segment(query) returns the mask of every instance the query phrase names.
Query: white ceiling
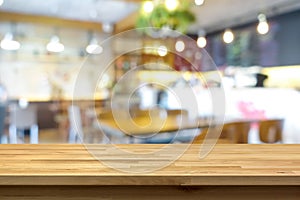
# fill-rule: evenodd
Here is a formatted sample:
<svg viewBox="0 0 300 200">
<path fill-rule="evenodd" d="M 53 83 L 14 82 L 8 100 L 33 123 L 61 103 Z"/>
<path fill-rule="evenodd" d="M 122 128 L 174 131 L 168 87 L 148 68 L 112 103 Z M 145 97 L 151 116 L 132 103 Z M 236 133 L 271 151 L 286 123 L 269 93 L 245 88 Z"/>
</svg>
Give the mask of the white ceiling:
<svg viewBox="0 0 300 200">
<path fill-rule="evenodd" d="M 1 10 L 9 12 L 30 14 L 39 15 L 58 17 L 66 19 L 71 19 L 83 21 L 89 21 L 109 23 L 114 23 L 119 21 L 131 13 L 135 11 L 139 8 L 138 4 L 128 2 L 111 0 L 4 0 L 4 2 L 0 9 Z"/>
<path fill-rule="evenodd" d="M 91 21 L 105 23 L 115 23 L 126 17 L 131 13 L 137 11 L 140 5 L 139 3 L 113 0 L 43 0 L 4 0 L 4 4 L 0 7 L 0 11 L 30 14 L 39 15 L 51 16 L 84 21 Z M 200 28 L 204 28 L 209 32 L 245 23 L 256 20 L 256 17 L 259 12 L 265 12 L 268 16 L 287 12 L 298 9 L 300 9 L 300 0 L 206 0 L 203 6 L 193 6 L 192 11 L 197 15 L 197 23 L 190 27 L 190 32 L 196 33 Z"/>
<path fill-rule="evenodd" d="M 268 17 L 288 12 L 295 10 L 300 9 L 300 0 L 206 0 L 204 5 L 199 7 L 193 7 L 193 11 L 197 16 L 197 23 L 191 27 L 192 32 L 196 32 L 196 29 L 203 28 L 209 32 L 218 30 L 242 24 L 250 22 L 257 20 L 257 15 L 262 12 L 266 14 Z"/>
</svg>

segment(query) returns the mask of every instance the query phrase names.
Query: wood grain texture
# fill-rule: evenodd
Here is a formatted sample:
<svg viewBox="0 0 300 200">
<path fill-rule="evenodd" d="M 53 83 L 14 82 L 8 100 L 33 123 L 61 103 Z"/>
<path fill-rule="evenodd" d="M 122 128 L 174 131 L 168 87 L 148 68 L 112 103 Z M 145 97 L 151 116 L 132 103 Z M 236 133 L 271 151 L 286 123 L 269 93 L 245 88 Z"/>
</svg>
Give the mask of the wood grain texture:
<svg viewBox="0 0 300 200">
<path fill-rule="evenodd" d="M 125 173 L 108 167 L 96 159 L 87 151 L 86 147 L 95 153 L 99 153 L 101 160 L 114 162 L 125 168 L 143 168 L 152 163 L 159 163 L 169 159 L 171 155 L 182 151 L 185 145 L 169 145 L 170 149 L 167 156 L 159 151 L 165 145 L 117 145 L 118 148 L 131 153 L 125 157 L 114 149 L 112 145 L 91 145 L 87 146 L 79 145 L 0 145 L 0 199 L 9 200 L 52 200 L 56 199 L 65 200 L 132 199 L 158 199 L 163 200 L 176 199 L 206 199 L 239 200 L 262 199 L 267 200 L 280 199 L 297 200 L 300 195 L 300 157 L 299 153 L 300 145 L 216 145 L 213 151 L 204 159 L 199 159 L 199 145 L 194 144 L 177 160 L 173 162 L 168 166 L 150 173 Z M 146 156 L 140 158 L 135 155 L 141 153 Z M 152 157 L 148 153 L 152 152 Z"/>
<path fill-rule="evenodd" d="M 98 186 L 107 185 L 149 185 L 183 186 L 246 185 L 250 186 L 259 185 L 300 185 L 300 145 L 224 145 L 218 144 L 210 154 L 204 159 L 199 159 L 199 153 L 200 145 L 193 145 L 177 160 L 173 162 L 168 166 L 150 173 L 127 173 L 110 168 L 94 158 L 86 149 L 84 145 L 0 145 L 0 185 L 35 185 L 39 186 L 46 185 L 94 185 Z M 87 148 L 99 153 L 102 161 L 107 161 L 114 162 L 125 168 L 142 168 L 152 163 L 159 163 L 169 159 L 168 155 L 160 155 L 159 149 L 165 145 L 119 145 L 116 147 L 132 153 L 129 156 L 119 155 L 111 145 L 91 145 Z M 168 145 L 170 148 L 169 155 L 180 152 L 186 145 Z M 136 154 L 144 153 L 143 159 L 137 158 Z M 151 156 L 146 152 L 155 152 Z"/>
</svg>

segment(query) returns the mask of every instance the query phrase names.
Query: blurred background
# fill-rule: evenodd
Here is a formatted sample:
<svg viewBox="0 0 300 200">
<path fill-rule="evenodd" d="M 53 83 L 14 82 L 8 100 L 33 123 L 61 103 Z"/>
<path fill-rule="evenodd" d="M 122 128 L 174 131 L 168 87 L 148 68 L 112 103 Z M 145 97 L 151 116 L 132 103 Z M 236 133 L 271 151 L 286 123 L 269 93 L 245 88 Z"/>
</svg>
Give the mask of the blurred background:
<svg viewBox="0 0 300 200">
<path fill-rule="evenodd" d="M 284 119 L 282 138 L 283 143 L 300 143 L 299 109 L 300 95 L 300 2 L 296 0 L 253 0 L 249 1 L 237 0 L 189 0 L 185 1 L 173 0 L 156 0 L 152 1 L 132 0 L 85 0 L 51 0 L 47 1 L 31 0 L 0 0 L 0 37 L 1 41 L 0 60 L 1 131 L 2 143 L 21 143 L 25 142 L 56 143 L 69 142 L 71 125 L 69 108 L 73 101 L 80 109 L 80 120 L 83 126 L 92 127 L 98 115 L 108 110 L 122 107 L 134 88 L 158 81 L 159 85 L 150 85 L 150 89 L 145 87 L 131 97 L 130 109 L 148 109 L 157 106 L 165 110 L 180 109 L 188 110 L 190 116 L 209 118 L 214 115 L 211 106 L 210 88 L 224 88 L 226 97 L 226 119 L 259 120 L 278 118 Z M 199 109 L 177 104 L 173 95 L 161 85 L 167 86 L 174 89 L 176 96 L 186 96 L 184 92 L 186 88 L 193 88 Z M 249 142 L 258 144 L 257 127 L 253 124 Z M 125 84 L 117 84 L 127 72 L 132 72 Z M 113 108 L 110 101 L 114 94 L 117 100 Z M 81 84 L 74 86 L 80 71 Z M 30 131 L 37 132 L 31 137 L 27 138 Z M 103 73 L 99 82 L 99 71 Z M 21 130 L 22 134 L 13 136 Z M 124 32 L 137 28 L 135 31 Z M 74 87 L 77 93 L 74 97 Z"/>
</svg>

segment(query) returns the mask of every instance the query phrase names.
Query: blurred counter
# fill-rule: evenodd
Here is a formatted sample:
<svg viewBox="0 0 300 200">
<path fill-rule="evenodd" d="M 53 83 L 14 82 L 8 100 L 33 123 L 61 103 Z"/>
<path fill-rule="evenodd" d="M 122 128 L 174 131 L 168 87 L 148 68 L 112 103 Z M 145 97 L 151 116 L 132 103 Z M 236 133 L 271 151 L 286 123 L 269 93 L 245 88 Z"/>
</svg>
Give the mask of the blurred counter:
<svg viewBox="0 0 300 200">
<path fill-rule="evenodd" d="M 68 117 L 68 107 L 73 104 L 78 106 L 84 111 L 93 108 L 97 109 L 101 109 L 106 106 L 109 99 L 55 99 L 57 100 L 52 99 L 34 98 L 25 99 L 14 99 L 10 100 L 10 104 L 19 104 L 20 107 L 25 107 L 30 104 L 35 106 L 37 111 L 37 120 L 39 129 L 52 129 L 57 128 L 63 131 L 67 131 L 69 122 Z"/>
</svg>

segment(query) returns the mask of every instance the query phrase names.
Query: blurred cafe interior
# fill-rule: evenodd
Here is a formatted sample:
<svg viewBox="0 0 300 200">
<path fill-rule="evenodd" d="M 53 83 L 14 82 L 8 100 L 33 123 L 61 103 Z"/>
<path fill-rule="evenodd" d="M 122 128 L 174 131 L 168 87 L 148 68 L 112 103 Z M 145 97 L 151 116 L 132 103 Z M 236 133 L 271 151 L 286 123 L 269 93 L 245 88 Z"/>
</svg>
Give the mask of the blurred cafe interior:
<svg viewBox="0 0 300 200">
<path fill-rule="evenodd" d="M 223 129 L 218 136 L 220 143 L 247 143 L 252 144 L 275 143 L 293 144 L 300 143 L 300 25 L 300 2 L 296 0 L 253 0 L 249 1 L 235 0 L 197 0 L 193 1 L 163 0 L 146 1 L 138 0 L 62 0 L 41 1 L 37 0 L 0 0 L 0 37 L 1 41 L 0 60 L 0 143 L 4 144 L 41 143 L 91 143 L 103 144 L 160 143 L 188 143 L 201 142 L 209 131 L 209 127 L 221 124 Z"/>
</svg>

